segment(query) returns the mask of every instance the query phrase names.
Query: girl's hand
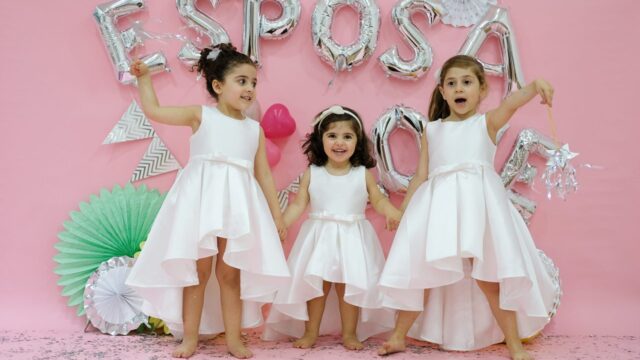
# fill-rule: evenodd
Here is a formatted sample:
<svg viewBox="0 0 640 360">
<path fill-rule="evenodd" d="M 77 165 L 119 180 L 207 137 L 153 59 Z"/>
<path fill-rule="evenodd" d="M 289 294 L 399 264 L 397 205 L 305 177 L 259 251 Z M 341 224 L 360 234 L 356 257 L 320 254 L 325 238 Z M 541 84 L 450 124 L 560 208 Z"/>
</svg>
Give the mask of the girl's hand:
<svg viewBox="0 0 640 360">
<path fill-rule="evenodd" d="M 278 234 L 280 238 L 281 242 L 283 242 L 286 240 L 287 234 L 288 233 L 286 225 L 282 219 L 275 221 L 276 227 L 278 231 Z"/>
<path fill-rule="evenodd" d="M 148 66 L 145 63 L 138 59 L 133 62 L 130 67 L 130 72 L 133 76 L 140 77 L 148 74 L 149 72 Z"/>
<path fill-rule="evenodd" d="M 386 216 L 386 229 L 390 231 L 396 230 L 397 229 L 400 222 L 403 213 L 398 210 L 395 210 Z"/>
<path fill-rule="evenodd" d="M 547 104 L 550 108 L 552 105 L 554 91 L 553 87 L 547 81 L 543 79 L 538 79 L 534 81 L 536 92 L 540 95 L 541 99 L 541 104 Z"/>
</svg>

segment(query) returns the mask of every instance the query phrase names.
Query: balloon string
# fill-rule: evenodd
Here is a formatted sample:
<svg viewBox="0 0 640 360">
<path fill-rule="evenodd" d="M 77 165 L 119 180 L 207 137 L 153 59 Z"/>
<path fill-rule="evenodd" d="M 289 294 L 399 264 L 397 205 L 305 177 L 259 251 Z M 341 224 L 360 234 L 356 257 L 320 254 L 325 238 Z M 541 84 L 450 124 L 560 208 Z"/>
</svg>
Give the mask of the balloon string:
<svg viewBox="0 0 640 360">
<path fill-rule="evenodd" d="M 552 138 L 556 148 L 557 149 L 560 147 L 557 135 L 556 128 L 556 124 L 553 118 L 551 106 L 547 105 L 547 109 L 548 121 L 550 126 Z"/>
</svg>

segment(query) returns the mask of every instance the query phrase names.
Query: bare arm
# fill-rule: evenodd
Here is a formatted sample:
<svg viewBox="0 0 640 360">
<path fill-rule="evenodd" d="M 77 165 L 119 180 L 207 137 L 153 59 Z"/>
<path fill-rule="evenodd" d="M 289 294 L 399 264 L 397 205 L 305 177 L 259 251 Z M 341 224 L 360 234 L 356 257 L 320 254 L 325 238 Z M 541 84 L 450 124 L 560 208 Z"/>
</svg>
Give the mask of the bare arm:
<svg viewBox="0 0 640 360">
<path fill-rule="evenodd" d="M 162 106 L 159 104 L 147 66 L 138 59 L 131 66 L 131 73 L 137 77 L 139 94 L 142 108 L 146 116 L 153 120 L 163 124 L 187 126 L 191 127 L 193 132 L 197 130 L 200 124 L 201 118 L 201 106 Z"/>
<path fill-rule="evenodd" d="M 369 170 L 366 170 L 366 184 L 370 202 L 373 208 L 379 213 L 385 216 L 387 221 L 386 226 L 388 230 L 392 230 L 396 228 L 402 216 L 402 212 L 395 207 L 389 200 L 388 198 L 383 195 L 379 189 L 374 177 Z"/>
<path fill-rule="evenodd" d="M 526 86 L 512 93 L 504 99 L 500 105 L 496 108 L 487 112 L 486 117 L 490 137 L 495 143 L 496 134 L 511 118 L 518 109 L 539 94 L 542 100 L 541 103 L 552 107 L 552 102 L 554 90 L 552 86 L 546 81 L 542 79 L 537 79 Z"/>
<path fill-rule="evenodd" d="M 291 224 L 297 220 L 305 210 L 309 202 L 309 194 L 308 190 L 310 182 L 310 170 L 311 169 L 307 168 L 302 177 L 299 188 L 298 192 L 293 202 L 288 206 L 283 215 L 284 222 L 287 227 L 291 226 Z"/>
<path fill-rule="evenodd" d="M 426 127 L 420 139 L 420 151 L 418 164 L 415 175 L 413 177 L 410 182 L 404 199 L 401 205 L 401 211 L 404 212 L 410 200 L 414 193 L 420 185 L 428 179 L 428 164 L 429 160 L 428 149 L 428 145 L 426 135 Z"/>
<path fill-rule="evenodd" d="M 283 222 L 282 216 L 277 197 L 277 193 L 268 162 L 266 154 L 264 134 L 260 127 L 259 144 L 255 157 L 254 166 L 254 171 L 256 179 L 260 186 L 265 196 L 271 213 L 282 241 L 286 238 L 286 228 Z"/>
</svg>

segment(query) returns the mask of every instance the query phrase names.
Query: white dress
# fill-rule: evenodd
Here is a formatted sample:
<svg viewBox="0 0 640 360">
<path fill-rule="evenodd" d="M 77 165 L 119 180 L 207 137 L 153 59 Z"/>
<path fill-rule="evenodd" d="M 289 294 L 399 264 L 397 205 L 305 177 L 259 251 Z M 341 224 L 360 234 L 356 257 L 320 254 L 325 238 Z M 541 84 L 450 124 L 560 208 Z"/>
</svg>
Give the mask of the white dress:
<svg viewBox="0 0 640 360">
<path fill-rule="evenodd" d="M 357 332 L 357 336 L 361 341 L 369 337 L 392 329 L 394 324 L 394 311 L 382 309 L 382 296 L 376 285 L 384 264 L 384 254 L 375 231 L 364 215 L 368 199 L 366 184 L 366 169 L 362 166 L 352 168 L 348 174 L 340 176 L 330 175 L 325 168 L 311 165 L 310 170 L 309 194 L 311 207 L 309 217 L 303 224 L 288 259 L 288 265 L 292 274 L 291 283 L 278 292 L 262 335 L 264 340 L 277 340 L 286 337 L 301 337 L 304 333 L 304 321 L 308 320 L 307 306 L 306 302 L 322 295 L 323 280 L 345 284 L 345 302 L 361 308 Z M 326 304 L 321 323 L 320 334 L 340 333 L 341 325 L 337 297 L 333 288 Z"/>
<path fill-rule="evenodd" d="M 276 228 L 265 197 L 253 174 L 253 163 L 259 142 L 259 124 L 251 119 L 237 120 L 223 114 L 215 107 L 203 107 L 200 127 L 190 140 L 190 159 L 173 184 L 152 226 L 145 245 L 126 282 L 144 299 L 143 312 L 166 322 L 174 335 L 181 337 L 183 288 L 199 284 L 195 260 L 213 256 L 212 274 L 207 285 L 199 332 L 203 334 L 216 334 L 224 331 L 218 283 L 215 274 L 217 248 L 217 237 L 227 238 L 224 262 L 241 270 L 241 298 L 243 302 L 242 327 L 255 327 L 262 324 L 261 304 L 273 301 L 276 290 L 284 284 L 290 275 Z"/>
<path fill-rule="evenodd" d="M 519 334 L 522 338 L 533 336 L 548 323 L 555 294 L 553 283 L 538 255 L 536 247 L 523 220 L 510 201 L 500 178 L 493 165 L 496 148 L 488 135 L 485 115 L 479 114 L 463 121 L 454 122 L 430 121 L 426 127 L 429 155 L 429 178 L 416 191 L 407 207 L 394 239 L 380 282 L 381 289 L 385 295 L 385 306 L 396 309 L 423 312 L 408 333 L 410 337 L 439 344 L 445 349 L 458 350 L 475 350 L 503 341 L 504 337 L 493 316 L 486 298 L 473 279 L 500 283 L 500 308 L 516 311 Z M 423 305 L 425 288 L 431 289 L 427 304 Z"/>
</svg>

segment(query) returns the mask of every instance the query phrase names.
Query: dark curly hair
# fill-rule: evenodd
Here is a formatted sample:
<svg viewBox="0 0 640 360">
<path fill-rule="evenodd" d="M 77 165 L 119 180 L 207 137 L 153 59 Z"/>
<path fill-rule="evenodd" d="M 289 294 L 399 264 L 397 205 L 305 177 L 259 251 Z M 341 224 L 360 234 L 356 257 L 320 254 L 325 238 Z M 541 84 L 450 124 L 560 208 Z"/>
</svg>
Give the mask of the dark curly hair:
<svg viewBox="0 0 640 360">
<path fill-rule="evenodd" d="M 304 142 L 302 146 L 304 153 L 307 157 L 309 165 L 323 166 L 328 162 L 328 157 L 324 150 L 322 139 L 323 135 L 329 128 L 332 123 L 340 121 L 348 121 L 356 134 L 357 140 L 355 150 L 349 160 L 352 166 L 364 166 L 367 168 L 375 167 L 376 163 L 371 151 L 372 147 L 371 142 L 362 128 L 363 124 L 360 115 L 353 110 L 347 107 L 342 107 L 346 110 L 356 115 L 358 120 L 354 119 L 350 114 L 337 114 L 333 113 L 328 115 L 319 123 L 315 124 L 312 132 L 307 134 Z M 321 112 L 314 116 L 316 120 L 323 113 Z"/>
<path fill-rule="evenodd" d="M 249 56 L 237 51 L 235 47 L 230 43 L 223 43 L 204 48 L 201 52 L 199 62 L 193 67 L 197 67 L 197 72 L 205 77 L 207 90 L 217 101 L 218 95 L 213 89 L 212 82 L 216 80 L 223 83 L 225 76 L 234 68 L 242 64 L 248 64 L 256 67 L 255 63 Z M 215 59 L 209 59 L 208 56 L 214 49 L 220 51 Z"/>
</svg>

